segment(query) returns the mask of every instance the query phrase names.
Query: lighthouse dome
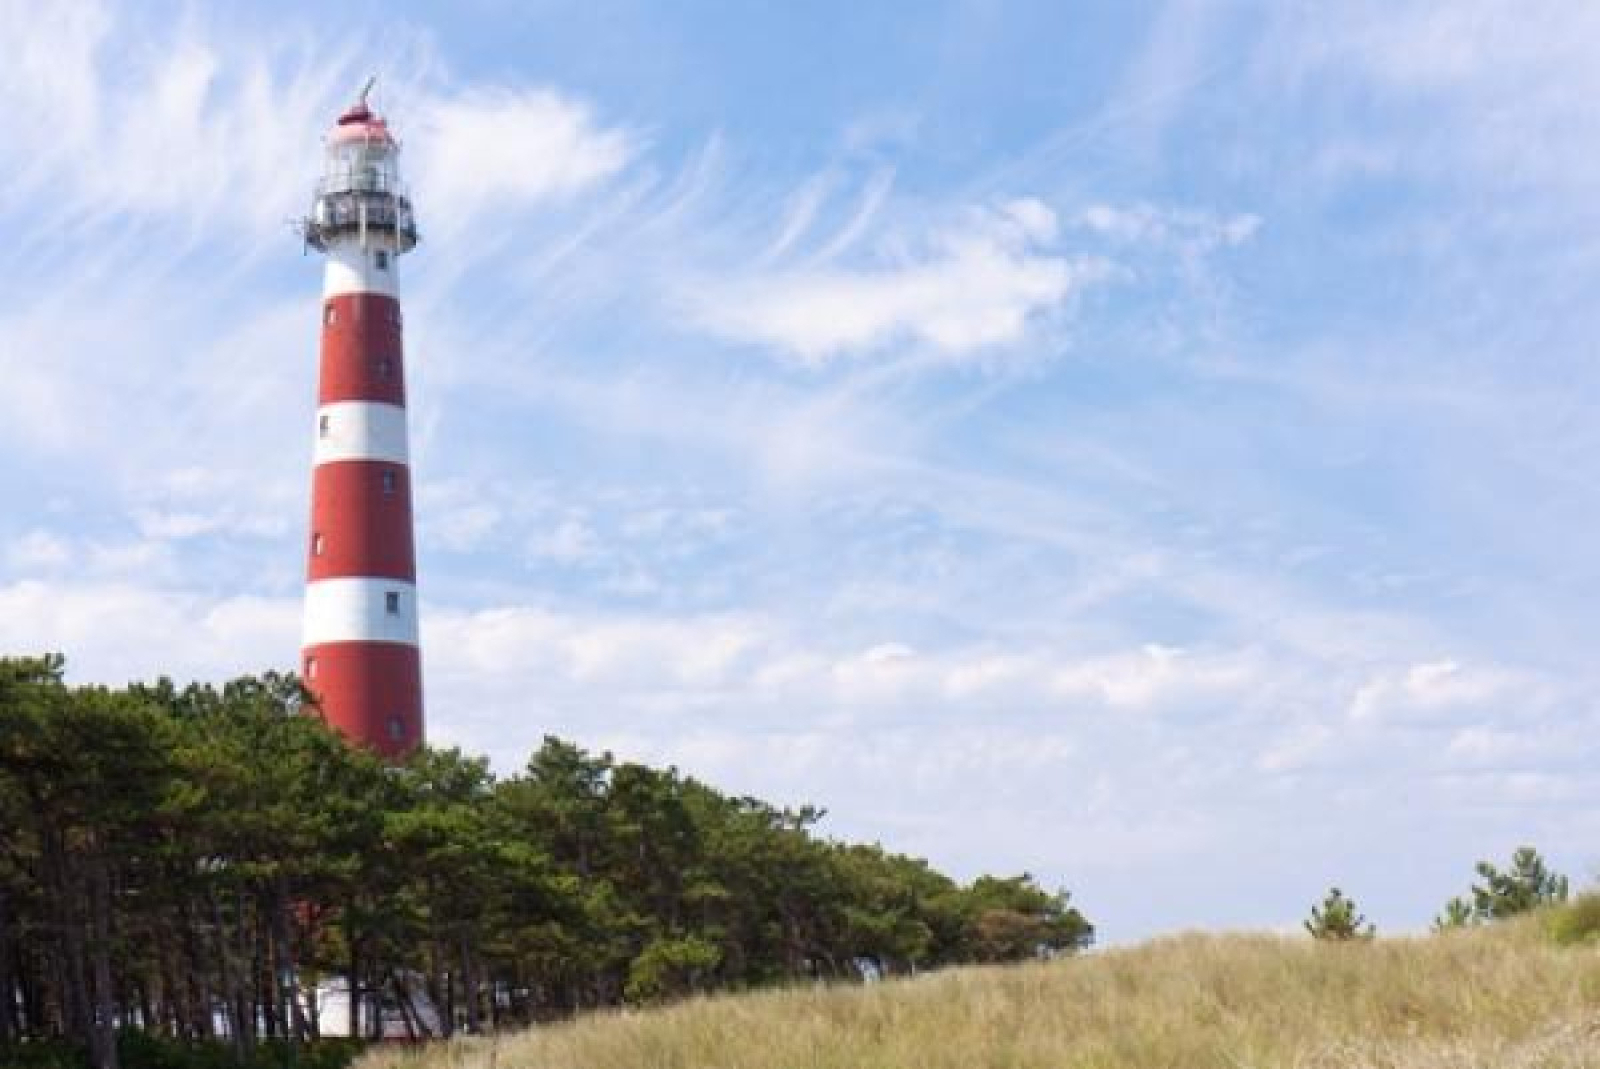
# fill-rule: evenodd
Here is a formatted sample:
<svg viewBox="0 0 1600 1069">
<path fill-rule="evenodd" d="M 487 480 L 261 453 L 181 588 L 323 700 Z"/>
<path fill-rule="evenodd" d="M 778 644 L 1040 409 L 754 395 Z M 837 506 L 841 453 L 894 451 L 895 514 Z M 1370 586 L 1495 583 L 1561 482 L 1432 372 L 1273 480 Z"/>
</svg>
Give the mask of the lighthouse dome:
<svg viewBox="0 0 1600 1069">
<path fill-rule="evenodd" d="M 365 102 L 359 102 L 342 113 L 329 133 L 329 141 L 370 140 L 393 143 L 386 121 L 379 115 L 371 110 Z"/>
</svg>

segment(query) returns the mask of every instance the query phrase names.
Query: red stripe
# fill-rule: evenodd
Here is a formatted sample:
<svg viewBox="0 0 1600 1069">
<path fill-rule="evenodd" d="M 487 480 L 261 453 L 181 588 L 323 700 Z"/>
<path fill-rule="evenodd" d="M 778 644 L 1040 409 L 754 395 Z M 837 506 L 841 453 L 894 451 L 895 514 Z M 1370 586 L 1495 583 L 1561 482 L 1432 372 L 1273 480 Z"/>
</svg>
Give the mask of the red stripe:
<svg viewBox="0 0 1600 1069">
<path fill-rule="evenodd" d="M 404 465 L 375 461 L 342 461 L 317 465 L 313 471 L 311 541 L 308 551 L 308 580 L 343 577 L 377 577 L 416 581 L 409 471 Z"/>
<path fill-rule="evenodd" d="M 401 759 L 423 741 L 423 728 L 420 656 L 415 646 L 378 642 L 339 642 L 308 647 L 303 651 L 302 672 L 309 690 L 317 696 L 325 721 L 349 738 L 391 759 Z"/>
<path fill-rule="evenodd" d="M 319 404 L 347 401 L 380 401 L 404 406 L 404 382 L 399 303 L 394 297 L 372 294 L 346 294 L 325 300 L 321 356 Z"/>
</svg>

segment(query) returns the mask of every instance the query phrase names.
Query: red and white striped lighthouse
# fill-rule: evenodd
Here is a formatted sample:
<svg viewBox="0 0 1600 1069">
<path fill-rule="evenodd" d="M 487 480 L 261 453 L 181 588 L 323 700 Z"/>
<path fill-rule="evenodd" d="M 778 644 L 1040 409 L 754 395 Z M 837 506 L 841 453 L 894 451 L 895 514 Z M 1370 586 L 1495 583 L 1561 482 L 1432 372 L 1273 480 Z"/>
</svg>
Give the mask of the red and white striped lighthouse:
<svg viewBox="0 0 1600 1069">
<path fill-rule="evenodd" d="M 325 166 L 304 231 L 306 243 L 326 256 L 303 643 L 302 674 L 328 722 L 353 741 L 399 760 L 423 741 L 423 711 L 398 274 L 399 256 L 415 247 L 417 237 L 410 203 L 398 180 L 398 147 L 385 122 L 366 104 L 370 81 L 356 104 L 339 117 L 326 139 Z"/>
</svg>

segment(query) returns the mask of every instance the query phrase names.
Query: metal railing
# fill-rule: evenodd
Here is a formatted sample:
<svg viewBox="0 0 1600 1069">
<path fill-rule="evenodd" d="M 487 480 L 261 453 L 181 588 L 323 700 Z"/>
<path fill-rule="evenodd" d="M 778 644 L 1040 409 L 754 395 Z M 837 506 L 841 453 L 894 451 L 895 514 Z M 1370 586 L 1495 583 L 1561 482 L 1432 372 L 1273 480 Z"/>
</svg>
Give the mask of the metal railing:
<svg viewBox="0 0 1600 1069">
<path fill-rule="evenodd" d="M 316 192 L 320 195 L 347 192 L 394 194 L 402 195 L 407 191 L 392 175 L 382 168 L 367 167 L 349 169 L 323 175 L 319 180 Z"/>
<path fill-rule="evenodd" d="M 375 190 L 340 190 L 320 191 L 314 200 L 311 212 L 302 225 L 307 243 L 321 250 L 335 234 L 354 230 L 363 233 L 368 229 L 395 230 L 403 251 L 414 246 L 417 240 L 417 231 L 410 201 L 401 193 Z"/>
</svg>

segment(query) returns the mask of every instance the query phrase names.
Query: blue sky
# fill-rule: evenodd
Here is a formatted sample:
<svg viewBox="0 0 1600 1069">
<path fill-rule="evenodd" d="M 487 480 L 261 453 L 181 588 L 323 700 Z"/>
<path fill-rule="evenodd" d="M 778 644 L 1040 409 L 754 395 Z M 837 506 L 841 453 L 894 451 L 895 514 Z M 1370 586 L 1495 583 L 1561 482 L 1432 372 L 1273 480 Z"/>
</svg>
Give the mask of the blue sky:
<svg viewBox="0 0 1600 1069">
<path fill-rule="evenodd" d="M 732 790 L 827 807 L 832 834 L 879 840 L 962 875 L 1027 870 L 1071 889 L 1111 941 L 1190 926 L 1291 926 L 1336 882 L 1386 930 L 1420 929 L 1481 859 L 1533 842 L 1580 880 L 1596 871 L 1600 484 L 1596 287 L 1600 284 L 1599 15 L 1572 4 L 529 4 L 35 5 L 0 2 L 0 494 L 0 647 L 66 652 L 74 679 L 221 678 L 296 661 L 321 271 L 285 223 L 305 210 L 325 126 L 370 71 L 401 136 L 425 240 L 404 266 L 430 734 L 515 768 L 545 732 L 683 769 Z"/>
</svg>

